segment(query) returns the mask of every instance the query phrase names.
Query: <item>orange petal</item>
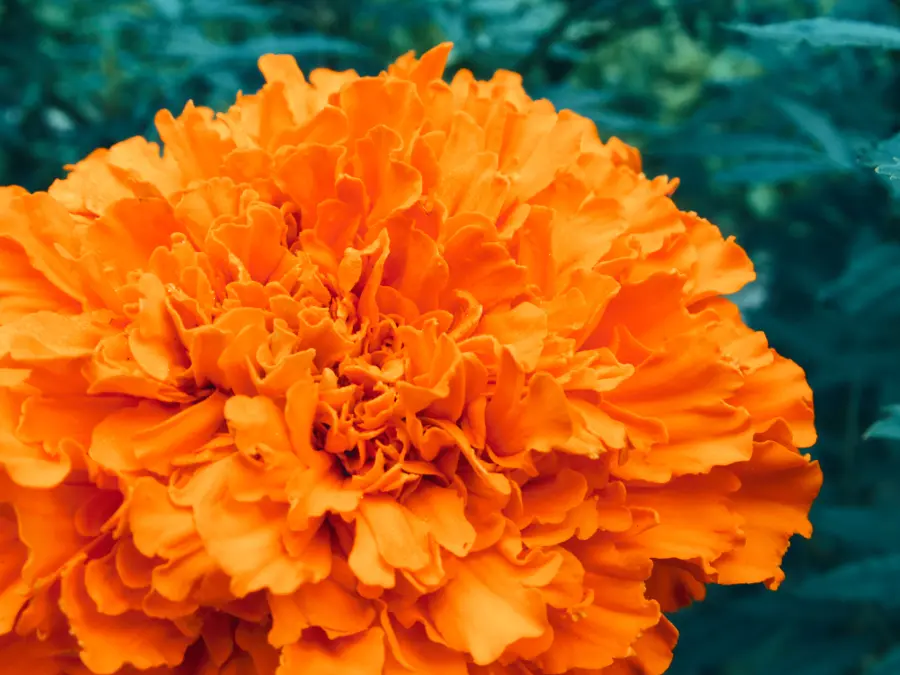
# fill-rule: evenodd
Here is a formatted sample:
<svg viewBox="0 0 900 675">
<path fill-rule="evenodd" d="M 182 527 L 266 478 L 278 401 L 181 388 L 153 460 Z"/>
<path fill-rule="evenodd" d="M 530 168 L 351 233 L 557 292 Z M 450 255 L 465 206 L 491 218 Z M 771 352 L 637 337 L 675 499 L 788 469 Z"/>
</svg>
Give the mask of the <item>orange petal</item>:
<svg viewBox="0 0 900 675">
<path fill-rule="evenodd" d="M 584 501 L 588 487 L 584 476 L 570 469 L 563 469 L 554 475 L 534 479 L 527 482 L 522 489 L 522 502 L 523 519 L 519 526 L 525 526 L 533 522 L 544 523 L 557 523 L 563 520 L 567 512 Z"/>
<path fill-rule="evenodd" d="M 190 102 L 177 119 L 168 111 L 160 111 L 155 118 L 156 127 L 168 153 L 178 165 L 184 178 L 184 184 L 216 176 L 220 165 L 225 156 L 235 148 L 235 143 L 231 138 L 220 134 L 213 120 L 213 112 L 207 108 L 197 108 Z"/>
<path fill-rule="evenodd" d="M 233 396 L 226 401 L 224 408 L 224 414 L 232 430 L 237 448 L 248 456 L 254 455 L 256 445 L 264 444 L 275 450 L 287 453 L 291 452 L 288 432 L 282 411 L 268 397 L 257 397 Z"/>
<path fill-rule="evenodd" d="M 414 227 L 405 219 L 393 221 L 387 227 L 393 249 L 386 263 L 385 274 L 389 284 L 407 298 L 414 302 L 420 312 L 426 312 L 437 309 L 440 298 L 446 286 L 449 274 L 448 268 L 434 239 L 420 229 Z"/>
<path fill-rule="evenodd" d="M 249 675 L 275 675 L 279 665 L 281 655 L 266 639 L 266 628 L 259 622 L 252 622 L 242 621 L 235 632 L 235 642 L 250 658 L 252 668 Z"/>
<path fill-rule="evenodd" d="M 0 326 L 0 355 L 7 356 L 13 361 L 25 364 L 39 364 L 46 361 L 61 361 L 83 359 L 91 355 L 103 337 L 113 331 L 109 324 L 112 316 L 105 312 L 87 313 L 71 316 L 67 316 L 50 312 L 37 312 Z"/>
<path fill-rule="evenodd" d="M 302 631 L 309 627 L 321 628 L 330 639 L 362 633 L 370 626 L 376 614 L 371 602 L 357 596 L 354 589 L 347 590 L 331 578 L 314 584 L 304 584 L 292 595 L 269 595 L 269 602 L 272 612 L 273 624 L 268 641 L 277 646 L 282 646 L 295 642 L 301 638 Z"/>
<path fill-rule="evenodd" d="M 674 612 L 687 606 L 696 600 L 703 600 L 706 595 L 706 583 L 712 580 L 696 563 L 666 559 L 654 561 L 653 572 L 647 582 L 647 597 L 658 602 L 663 612 Z"/>
<path fill-rule="evenodd" d="M 60 604 L 70 623 L 72 631 L 79 641 L 81 659 L 92 672 L 102 675 L 110 675 L 127 664 L 132 664 L 141 670 L 159 666 L 175 667 L 183 660 L 186 649 L 197 636 L 186 635 L 170 621 L 147 618 L 142 612 L 128 612 L 119 616 L 106 616 L 98 611 L 85 586 L 85 568 L 77 565 L 63 577 Z"/>
<path fill-rule="evenodd" d="M 80 303 L 55 286 L 39 271 L 33 267 L 23 247 L 15 241 L 0 239 L 0 323 L 5 324 L 32 313 L 46 311 L 68 314 L 78 313 L 81 308 Z"/>
<path fill-rule="evenodd" d="M 190 509 L 178 507 L 171 501 L 167 488 L 155 479 L 148 477 L 140 477 L 135 482 L 132 489 L 129 512 L 129 520 L 135 546 L 140 553 L 148 557 L 170 557 L 187 541 L 196 537 L 196 530 Z"/>
<path fill-rule="evenodd" d="M 633 645 L 634 655 L 622 659 L 618 659 L 610 666 L 602 670 L 602 675 L 661 675 L 668 670 L 672 660 L 673 650 L 678 638 L 678 630 L 663 616 L 658 624 L 644 632 Z"/>
<path fill-rule="evenodd" d="M 525 372 L 534 371 L 544 346 L 544 341 L 548 334 L 548 318 L 546 312 L 532 303 L 523 302 L 508 310 L 496 310 L 485 315 L 480 325 L 480 331 L 484 334 L 492 335 L 508 348 L 513 356 Z"/>
<path fill-rule="evenodd" d="M 116 551 L 114 550 L 103 557 L 90 560 L 86 563 L 84 573 L 84 584 L 87 594 L 93 601 L 100 613 L 111 616 L 118 616 L 130 611 L 141 610 L 142 601 L 147 594 L 146 589 L 129 589 L 123 582 L 119 575 L 115 565 Z"/>
<path fill-rule="evenodd" d="M 171 235 L 183 229 L 175 218 L 172 207 L 167 200 L 160 198 L 138 198 L 131 196 L 112 202 L 104 208 L 102 216 L 94 220 L 84 233 L 84 244 L 90 259 L 95 260 L 101 272 L 97 272 L 99 283 L 107 283 L 113 287 L 125 284 L 131 271 L 146 269 L 153 252 L 159 246 L 168 246 L 171 242 Z"/>
<path fill-rule="evenodd" d="M 475 221 L 462 227 L 452 235 L 444 245 L 444 258 L 449 267 L 450 273 L 448 288 L 469 293 L 481 304 L 489 308 L 511 299 L 525 291 L 526 270 L 514 261 L 503 244 L 498 241 L 494 225 L 485 219 Z"/>
<path fill-rule="evenodd" d="M 382 612 L 381 619 L 388 647 L 383 675 L 465 675 L 469 672 L 463 655 L 431 640 L 424 629 L 418 625 L 407 628 L 392 621 L 387 612 Z"/>
<path fill-rule="evenodd" d="M 80 310 L 86 299 L 83 281 L 80 277 L 78 267 L 72 265 L 72 259 L 80 253 L 78 241 L 74 234 L 76 229 L 71 215 L 58 203 L 46 193 L 31 194 L 12 192 L 7 188 L 0 197 L 0 204 L 3 208 L 3 222 L 0 234 L 1 249 L 11 253 L 17 268 L 32 268 L 48 293 L 47 298 L 58 301 L 58 306 L 51 308 L 73 311 Z M 13 271 L 4 267 L 0 278 L 4 278 Z"/>
<path fill-rule="evenodd" d="M 464 556 L 471 549 L 476 537 L 475 529 L 465 516 L 465 498 L 455 489 L 441 487 L 428 483 L 423 483 L 404 501 L 404 506 L 416 517 L 427 524 L 429 532 L 442 547 L 457 556 Z"/>
<path fill-rule="evenodd" d="M 211 240 L 221 245 L 223 256 L 214 256 L 213 247 L 206 245 L 214 260 L 224 266 L 233 261 L 232 256 L 237 258 L 246 270 L 250 278 L 261 283 L 267 283 L 288 252 L 284 245 L 287 227 L 280 211 L 275 207 L 260 202 L 248 208 L 245 223 L 225 223 L 214 229 L 211 235 Z"/>
<path fill-rule="evenodd" d="M 422 176 L 407 163 L 392 158 L 393 152 L 403 145 L 403 138 L 397 132 L 399 120 L 395 118 L 390 128 L 381 125 L 370 129 L 364 138 L 356 142 L 356 160 L 359 164 L 359 171 L 356 175 L 363 180 L 370 203 L 368 219 L 373 225 L 397 212 L 410 207 L 418 200 L 422 193 Z M 352 111 L 347 111 L 351 127 L 351 134 L 354 133 L 355 120 Z M 342 96 L 351 96 L 354 84 L 342 93 Z M 372 106 L 375 102 L 367 101 L 366 105 Z M 409 120 L 410 125 L 415 125 L 415 121 Z M 398 93 L 401 97 L 407 92 Z M 397 109 L 392 113 L 401 113 Z"/>
<path fill-rule="evenodd" d="M 359 517 L 366 521 L 374 536 L 379 553 L 386 563 L 397 569 L 420 570 L 429 565 L 432 559 L 428 538 L 428 529 L 426 523 L 417 518 L 411 511 L 389 497 L 368 496 L 359 504 Z"/>
<path fill-rule="evenodd" d="M 476 664 L 484 665 L 496 661 L 508 647 L 519 640 L 539 637 L 549 630 L 546 607 L 539 590 L 530 587 L 526 579 L 533 571 L 530 567 L 514 565 L 493 550 L 470 555 L 456 562 L 447 572 L 453 576 L 445 586 L 428 598 L 428 610 L 440 635 L 451 648 L 468 653 Z"/>
<path fill-rule="evenodd" d="M 258 503 L 242 503 L 222 494 L 217 497 L 211 495 L 194 505 L 194 517 L 197 529 L 209 554 L 231 578 L 231 589 L 236 596 L 242 597 L 254 591 L 267 588 L 278 594 L 292 593 L 300 584 L 317 582 L 327 577 L 331 567 L 331 546 L 327 532 L 316 522 L 302 535 L 290 534 L 285 525 L 288 507 L 265 500 Z"/>
<path fill-rule="evenodd" d="M 739 515 L 733 510 L 732 501 L 741 483 L 723 471 L 711 474 L 678 478 L 661 487 L 629 487 L 627 497 L 628 505 L 654 512 L 659 521 L 657 525 L 629 539 L 629 545 L 642 548 L 650 558 L 659 559 L 700 560 L 710 573 L 709 565 L 723 554 L 741 544 L 742 538 Z"/>
<path fill-rule="evenodd" d="M 653 626 L 661 619 L 658 606 L 644 598 L 642 572 L 638 570 L 611 569 L 605 574 L 588 574 L 586 584 L 594 593 L 594 603 L 580 610 L 573 610 L 571 614 L 554 610 L 549 614 L 554 633 L 554 640 L 549 650 L 537 658 L 542 670 L 549 675 L 564 673 L 574 668 L 599 669 L 609 666 L 615 659 L 629 656 L 634 643 L 644 631 Z"/>
<path fill-rule="evenodd" d="M 394 568 L 385 561 L 380 552 L 373 526 L 367 518 L 359 517 L 356 520 L 356 529 L 352 547 L 347 560 L 351 569 L 361 583 L 367 586 L 386 588 L 393 588 L 396 583 Z"/>
<path fill-rule="evenodd" d="M 795 445 L 802 448 L 810 447 L 816 443 L 816 432 L 813 422 L 812 392 L 807 382 L 803 369 L 795 363 L 776 354 L 773 362 L 748 374 L 745 385 L 728 401 L 733 405 L 745 408 L 752 416 L 755 432 L 765 431 L 777 419 L 789 425 Z"/>
<path fill-rule="evenodd" d="M 275 675 L 291 675 L 300 671 L 307 675 L 382 675 L 385 661 L 384 632 L 379 628 L 373 628 L 356 637 L 342 638 L 332 641 L 311 633 L 296 643 L 287 646 L 283 649 L 281 663 Z"/>
<path fill-rule="evenodd" d="M 0 636 L 8 633 L 13 627 L 19 612 L 28 600 L 29 594 L 28 584 L 22 579 L 22 571 L 27 559 L 28 551 L 25 545 L 19 540 L 16 516 L 12 508 L 5 504 L 0 504 L 0 550 L 4 551 L 0 559 Z"/>
<path fill-rule="evenodd" d="M 719 228 L 705 220 L 692 214 L 686 214 L 682 216 L 688 223 L 686 237 L 695 248 L 697 257 L 690 274 L 691 278 L 689 285 L 691 296 L 691 302 L 695 302 L 711 295 L 729 295 L 738 291 L 756 278 L 753 266 L 745 251 L 736 243 L 734 237 L 723 238 Z"/>
<path fill-rule="evenodd" d="M 675 475 L 702 473 L 714 467 L 746 460 L 751 453 L 752 433 L 750 417 L 747 412 L 726 402 L 744 381 L 738 369 L 720 360 L 718 346 L 698 335 L 678 337 L 637 367 L 633 376 L 604 398 L 612 404 L 633 415 L 661 422 L 665 429 L 667 438 L 665 442 L 655 444 L 631 434 L 632 441 L 640 450 L 631 454 L 626 462 L 614 470 L 622 478 L 663 482 Z"/>
<path fill-rule="evenodd" d="M 23 443 L 6 430 L 0 429 L 0 462 L 12 481 L 24 487 L 43 488 L 51 488 L 61 484 L 71 470 L 72 466 L 71 458 L 65 453 L 49 454 L 41 445 Z"/>
<path fill-rule="evenodd" d="M 223 394 L 216 392 L 199 403 L 190 406 L 180 411 L 155 402 L 143 401 L 133 408 L 128 408 L 112 414 L 96 427 L 89 453 L 91 457 L 102 466 L 115 472 L 124 472 L 148 469 L 164 475 L 169 471 L 170 463 L 181 456 L 196 451 L 216 433 L 224 420 L 224 409 L 226 398 Z"/>
<path fill-rule="evenodd" d="M 18 518 L 20 539 L 29 549 L 28 561 L 22 571 L 23 578 L 30 584 L 55 576 L 64 567 L 79 556 L 93 538 L 80 532 L 77 515 L 82 507 L 102 492 L 92 485 L 62 485 L 50 490 L 30 490 L 22 488 L 9 491 Z M 111 516 L 117 504 L 113 503 L 113 509 L 105 515 Z"/>
<path fill-rule="evenodd" d="M 790 430 L 784 423 L 777 423 L 770 431 L 760 436 L 754 446 L 753 455 L 748 462 L 735 465 L 727 470 L 740 479 L 741 488 L 731 496 L 733 507 L 743 520 L 741 527 L 745 536 L 745 544 L 734 551 L 726 553 L 713 564 L 718 573 L 717 580 L 726 584 L 763 582 L 772 589 L 777 588 L 785 577 L 780 565 L 792 535 L 812 536 L 812 528 L 808 519 L 808 512 L 821 487 L 823 478 L 818 462 L 811 462 L 809 456 L 801 456 L 792 448 Z"/>
<path fill-rule="evenodd" d="M 180 186 L 179 177 L 170 156 L 161 157 L 159 145 L 140 137 L 132 137 L 109 148 L 96 150 L 75 165 L 66 167 L 71 173 L 64 179 L 55 181 L 48 191 L 51 197 L 65 207 L 69 212 L 88 215 L 102 215 L 110 205 L 120 200 L 135 197 L 156 197 L 162 194 L 168 195 Z"/>
<path fill-rule="evenodd" d="M 27 673 L 31 675 L 92 675 L 92 673 L 72 655 L 72 642 L 62 643 L 55 640 L 42 640 L 34 636 L 24 638 L 14 634 L 0 635 L 0 662 L 5 670 L 12 675 Z"/>
</svg>

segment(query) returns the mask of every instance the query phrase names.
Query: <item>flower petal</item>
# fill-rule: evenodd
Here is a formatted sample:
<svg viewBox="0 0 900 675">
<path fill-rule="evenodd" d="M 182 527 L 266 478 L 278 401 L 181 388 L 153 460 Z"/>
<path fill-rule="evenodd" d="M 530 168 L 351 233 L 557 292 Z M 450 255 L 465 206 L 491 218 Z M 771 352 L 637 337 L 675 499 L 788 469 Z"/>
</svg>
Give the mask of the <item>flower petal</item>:
<svg viewBox="0 0 900 675">
<path fill-rule="evenodd" d="M 165 620 L 151 619 L 139 612 L 129 612 L 120 616 L 108 616 L 100 613 L 88 593 L 85 583 L 85 568 L 77 565 L 63 577 L 60 604 L 70 623 L 74 634 L 79 640 L 81 661 L 94 673 L 101 675 L 110 675 L 129 663 L 142 670 L 159 666 L 175 667 L 182 661 L 186 649 L 195 639 L 197 635 L 186 635 L 173 623 Z"/>
<path fill-rule="evenodd" d="M 382 675 L 385 661 L 384 632 L 379 628 L 372 628 L 366 632 L 356 637 L 339 639 L 332 641 L 312 635 L 302 638 L 299 642 L 286 646 L 282 653 L 281 663 L 275 675 L 289 675 L 296 672 L 302 672 L 309 675 Z"/>
<path fill-rule="evenodd" d="M 451 648 L 469 653 L 476 664 L 484 665 L 493 662 L 511 645 L 519 640 L 539 637 L 549 630 L 546 607 L 538 590 L 528 585 L 527 576 L 535 571 L 526 566 L 513 564 L 494 551 L 483 551 L 459 560 L 448 570 L 452 576 L 447 585 L 428 598 L 428 608 L 436 629 Z"/>
<path fill-rule="evenodd" d="M 744 545 L 723 554 L 713 565 L 718 573 L 717 580 L 726 584 L 763 582 L 770 588 L 776 589 L 784 578 L 780 563 L 793 534 L 811 537 L 812 529 L 807 514 L 822 485 L 822 473 L 817 462 L 811 462 L 809 456 L 800 455 L 792 448 L 790 428 L 779 422 L 768 432 L 760 436 L 754 446 L 753 455 L 748 462 L 727 469 L 740 479 L 741 487 L 731 498 L 735 510 L 742 519 L 741 528 L 745 536 Z"/>
</svg>

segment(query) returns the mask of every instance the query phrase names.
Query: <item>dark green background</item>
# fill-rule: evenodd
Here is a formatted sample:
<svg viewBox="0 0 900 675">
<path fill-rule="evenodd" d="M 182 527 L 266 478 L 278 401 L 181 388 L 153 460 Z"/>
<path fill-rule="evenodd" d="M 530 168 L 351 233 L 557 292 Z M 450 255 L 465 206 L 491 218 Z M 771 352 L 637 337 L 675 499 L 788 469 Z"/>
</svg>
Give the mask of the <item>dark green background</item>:
<svg viewBox="0 0 900 675">
<path fill-rule="evenodd" d="M 374 74 L 407 49 L 421 51 L 448 38 L 457 44 L 451 67 L 469 66 L 481 78 L 502 67 L 523 72 L 529 92 L 595 119 L 602 137 L 616 134 L 643 150 L 647 173 L 677 175 L 683 180 L 675 200 L 736 234 L 757 265 L 759 280 L 738 298 L 750 324 L 767 332 L 774 347 L 806 368 L 815 392 L 820 441 L 813 451 L 824 467 L 826 485 L 813 513 L 814 539 L 795 542 L 786 561 L 788 580 L 777 594 L 761 588 L 715 589 L 706 602 L 674 618 L 683 633 L 672 670 L 680 674 L 900 675 L 900 217 L 900 32 L 900 6 L 888 0 L 99 0 L 0 0 L 0 183 L 42 189 L 88 151 L 135 134 L 151 134 L 152 113 L 163 106 L 178 111 L 188 99 L 222 109 L 238 91 L 258 88 L 255 60 L 262 52 L 292 52 L 306 71 L 319 65 Z"/>
</svg>

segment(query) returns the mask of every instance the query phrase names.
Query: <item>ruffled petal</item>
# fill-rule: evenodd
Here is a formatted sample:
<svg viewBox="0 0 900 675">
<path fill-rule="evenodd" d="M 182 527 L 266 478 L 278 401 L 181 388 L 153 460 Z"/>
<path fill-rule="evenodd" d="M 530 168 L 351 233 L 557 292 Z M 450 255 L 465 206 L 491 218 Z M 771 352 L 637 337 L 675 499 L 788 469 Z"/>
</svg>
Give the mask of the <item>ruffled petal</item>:
<svg viewBox="0 0 900 675">
<path fill-rule="evenodd" d="M 427 604 L 436 629 L 451 648 L 469 653 L 476 664 L 484 665 L 495 660 L 511 645 L 519 640 L 541 636 L 550 629 L 545 605 L 538 590 L 530 585 L 528 578 L 535 571 L 526 566 L 515 565 L 497 553 L 488 551 L 469 556 L 457 562 L 452 571 L 453 576 L 446 586 L 433 595 Z"/>
<path fill-rule="evenodd" d="M 358 636 L 330 641 L 312 634 L 298 642 L 284 648 L 279 668 L 275 675 L 287 675 L 301 670 L 310 675 L 380 675 L 383 671 L 385 659 L 385 643 L 383 631 L 379 628 L 373 628 Z"/>
<path fill-rule="evenodd" d="M 744 545 L 724 553 L 714 564 L 719 582 L 727 584 L 764 582 L 770 588 L 776 589 L 784 578 L 780 563 L 794 533 L 809 538 L 812 534 L 812 527 L 808 519 L 809 510 L 822 485 L 822 473 L 817 462 L 810 462 L 809 456 L 801 456 L 791 447 L 792 435 L 786 424 L 778 423 L 768 432 L 760 435 L 754 445 L 753 455 L 749 461 L 730 468 L 730 472 L 740 480 L 742 486 L 731 498 L 734 509 L 741 519 L 741 528 L 744 534 Z"/>
</svg>

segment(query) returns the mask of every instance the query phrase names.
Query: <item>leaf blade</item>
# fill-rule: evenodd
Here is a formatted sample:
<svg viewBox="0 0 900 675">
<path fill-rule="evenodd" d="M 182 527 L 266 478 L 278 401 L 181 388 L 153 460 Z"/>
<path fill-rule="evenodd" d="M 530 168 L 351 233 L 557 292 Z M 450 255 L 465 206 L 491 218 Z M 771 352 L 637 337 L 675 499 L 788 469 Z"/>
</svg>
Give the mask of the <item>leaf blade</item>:
<svg viewBox="0 0 900 675">
<path fill-rule="evenodd" d="M 799 180 L 822 175 L 846 172 L 846 168 L 838 165 L 826 157 L 822 156 L 814 159 L 782 160 L 762 160 L 749 162 L 716 172 L 715 181 L 722 184 L 779 183 Z"/>
<path fill-rule="evenodd" d="M 863 439 L 875 439 L 900 441 L 900 405 L 894 405 L 887 408 L 887 416 L 874 424 L 864 433 Z"/>
<path fill-rule="evenodd" d="M 889 50 L 900 50 L 900 28 L 870 22 L 840 19 L 829 17 L 813 18 L 766 24 L 733 23 L 724 25 L 727 29 L 747 35 L 753 38 L 769 40 L 790 44 L 807 43 L 815 47 L 844 47 L 877 48 Z"/>
</svg>

